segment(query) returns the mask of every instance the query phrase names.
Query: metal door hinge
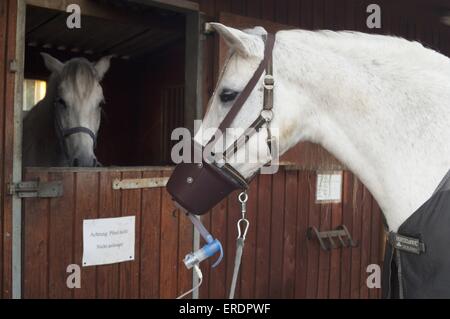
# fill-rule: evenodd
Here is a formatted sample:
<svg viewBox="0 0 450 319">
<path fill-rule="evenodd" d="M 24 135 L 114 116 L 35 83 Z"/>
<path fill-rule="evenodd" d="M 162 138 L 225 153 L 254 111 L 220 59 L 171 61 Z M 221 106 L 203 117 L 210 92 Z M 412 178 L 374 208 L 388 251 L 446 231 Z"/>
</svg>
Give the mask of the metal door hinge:
<svg viewBox="0 0 450 319">
<path fill-rule="evenodd" d="M 42 181 L 27 181 L 13 184 L 14 183 L 8 184 L 8 191 L 9 195 L 15 195 L 21 198 L 46 198 L 61 197 L 63 194 L 63 188 L 62 181 L 40 182 Z"/>
</svg>

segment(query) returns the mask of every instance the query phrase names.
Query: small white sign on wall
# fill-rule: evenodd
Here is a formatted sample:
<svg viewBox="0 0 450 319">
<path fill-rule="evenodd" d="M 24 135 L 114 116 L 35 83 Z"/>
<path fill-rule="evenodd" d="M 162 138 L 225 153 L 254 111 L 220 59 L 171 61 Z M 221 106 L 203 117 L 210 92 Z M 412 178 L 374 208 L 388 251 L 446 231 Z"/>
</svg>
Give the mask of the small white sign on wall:
<svg viewBox="0 0 450 319">
<path fill-rule="evenodd" d="M 83 266 L 102 265 L 134 260 L 135 250 L 135 216 L 130 216 L 126 217 L 109 218 L 97 219 L 83 220 Z"/>
<path fill-rule="evenodd" d="M 341 202 L 342 184 L 342 171 L 328 171 L 326 172 L 317 172 L 316 191 L 316 202 L 321 203 L 337 203 Z"/>
</svg>

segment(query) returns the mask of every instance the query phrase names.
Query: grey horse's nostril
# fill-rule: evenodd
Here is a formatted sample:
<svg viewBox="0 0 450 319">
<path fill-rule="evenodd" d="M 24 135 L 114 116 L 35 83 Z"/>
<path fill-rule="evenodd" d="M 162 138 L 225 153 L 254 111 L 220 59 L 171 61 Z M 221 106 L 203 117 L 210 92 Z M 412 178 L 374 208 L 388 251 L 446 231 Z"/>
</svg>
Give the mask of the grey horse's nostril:
<svg viewBox="0 0 450 319">
<path fill-rule="evenodd" d="M 76 157 L 73 161 L 73 165 L 74 167 L 78 167 L 79 165 L 79 161 Z"/>
</svg>

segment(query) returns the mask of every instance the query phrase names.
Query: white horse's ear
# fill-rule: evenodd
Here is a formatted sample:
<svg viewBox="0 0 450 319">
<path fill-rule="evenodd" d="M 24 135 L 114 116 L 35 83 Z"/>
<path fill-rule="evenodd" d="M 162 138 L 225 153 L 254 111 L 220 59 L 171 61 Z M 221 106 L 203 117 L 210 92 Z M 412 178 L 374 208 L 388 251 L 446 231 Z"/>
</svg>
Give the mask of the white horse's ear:
<svg viewBox="0 0 450 319">
<path fill-rule="evenodd" d="M 59 73 L 62 71 L 64 64 L 57 59 L 46 53 L 42 52 L 40 53 L 44 60 L 45 66 L 46 64 L 47 69 L 53 73 Z"/>
<path fill-rule="evenodd" d="M 263 56 L 263 42 L 261 36 L 254 34 L 248 33 L 234 28 L 228 27 L 222 24 L 218 23 L 208 23 L 214 30 L 220 34 L 230 48 L 234 49 L 237 53 L 244 57 L 257 56 Z"/>
<path fill-rule="evenodd" d="M 98 61 L 96 62 L 94 66 L 97 72 L 97 73 L 99 80 L 102 80 L 104 76 L 110 67 L 110 61 L 113 56 L 114 55 L 111 55 L 103 57 Z"/>
</svg>

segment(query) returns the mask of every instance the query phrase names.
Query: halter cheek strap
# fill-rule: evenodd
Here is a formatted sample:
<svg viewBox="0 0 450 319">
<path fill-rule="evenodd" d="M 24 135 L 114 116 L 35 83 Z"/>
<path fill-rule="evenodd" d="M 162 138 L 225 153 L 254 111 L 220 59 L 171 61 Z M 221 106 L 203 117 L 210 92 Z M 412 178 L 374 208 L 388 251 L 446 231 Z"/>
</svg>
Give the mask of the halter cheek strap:
<svg viewBox="0 0 450 319">
<path fill-rule="evenodd" d="M 255 132 L 258 132 L 265 125 L 267 129 L 267 144 L 270 152 L 272 152 L 272 136 L 270 128 L 270 123 L 273 117 L 273 106 L 274 102 L 273 95 L 274 84 L 273 69 L 273 52 L 275 41 L 275 35 L 268 33 L 265 43 L 265 47 L 264 56 L 253 76 L 239 95 L 229 111 L 219 126 L 217 131 L 206 145 L 214 145 L 217 132 L 221 135 L 225 129 L 229 127 L 249 97 L 265 71 L 263 86 L 264 86 L 264 94 L 263 107 L 259 115 L 256 119 L 240 137 L 226 149 L 222 156 L 226 160 L 232 154 L 236 152 L 239 147 L 246 143 Z M 221 168 L 226 170 L 233 175 L 235 179 L 240 180 L 247 185 L 247 180 L 229 164 L 225 163 Z"/>
</svg>

